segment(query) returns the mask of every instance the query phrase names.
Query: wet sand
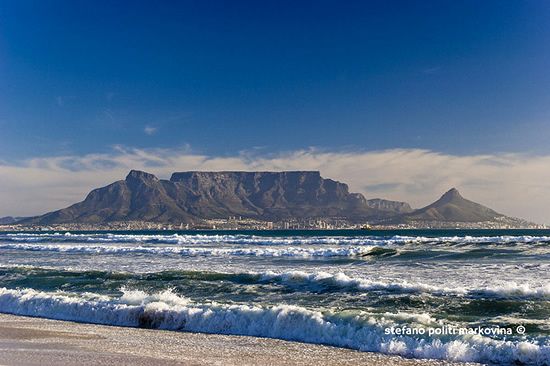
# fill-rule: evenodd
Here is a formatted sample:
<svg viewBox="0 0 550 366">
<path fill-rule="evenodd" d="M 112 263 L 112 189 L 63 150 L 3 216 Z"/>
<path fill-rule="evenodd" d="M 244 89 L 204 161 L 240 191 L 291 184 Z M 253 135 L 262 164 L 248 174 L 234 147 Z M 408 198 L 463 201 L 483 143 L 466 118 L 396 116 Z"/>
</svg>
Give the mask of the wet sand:
<svg viewBox="0 0 550 366">
<path fill-rule="evenodd" d="M 0 314 L 0 365 L 7 365 L 256 365 L 367 365 L 371 366 L 394 365 L 460 365 L 456 363 L 428 360 L 413 360 L 373 353 L 368 353 L 326 346 L 252 337 L 218 335 L 117 327 L 78 323 Z"/>
</svg>

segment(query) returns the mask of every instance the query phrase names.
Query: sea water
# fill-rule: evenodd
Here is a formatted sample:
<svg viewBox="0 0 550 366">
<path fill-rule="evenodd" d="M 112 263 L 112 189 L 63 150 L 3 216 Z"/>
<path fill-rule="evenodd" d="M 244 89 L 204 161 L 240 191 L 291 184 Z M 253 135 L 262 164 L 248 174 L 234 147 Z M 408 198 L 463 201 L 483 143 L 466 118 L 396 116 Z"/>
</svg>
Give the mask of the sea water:
<svg viewBox="0 0 550 366">
<path fill-rule="evenodd" d="M 82 322 L 173 330 L 269 337 L 399 355 L 412 358 L 432 358 L 502 364 L 550 365 L 550 230 L 436 230 L 396 231 L 320 231 L 88 232 L 82 233 L 54 232 L 0 233 L 0 312 Z"/>
</svg>

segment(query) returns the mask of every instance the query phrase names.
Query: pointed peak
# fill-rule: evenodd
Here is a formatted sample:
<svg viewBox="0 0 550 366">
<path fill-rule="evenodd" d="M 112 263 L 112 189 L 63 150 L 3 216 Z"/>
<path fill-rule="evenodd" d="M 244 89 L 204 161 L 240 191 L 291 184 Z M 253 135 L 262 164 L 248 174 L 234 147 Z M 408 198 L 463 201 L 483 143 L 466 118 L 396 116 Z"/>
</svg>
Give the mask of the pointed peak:
<svg viewBox="0 0 550 366">
<path fill-rule="evenodd" d="M 457 189 L 453 187 L 454 188 L 449 189 L 445 194 L 454 194 L 452 195 L 460 194 L 458 190 Z"/>
<path fill-rule="evenodd" d="M 147 181 L 158 180 L 158 178 L 154 175 L 143 171 L 135 170 L 131 170 L 126 177 L 126 181 L 135 180 L 143 181 Z"/>
<path fill-rule="evenodd" d="M 444 194 L 441 196 L 441 200 L 464 199 L 463 198 L 457 189 L 453 187 Z"/>
</svg>

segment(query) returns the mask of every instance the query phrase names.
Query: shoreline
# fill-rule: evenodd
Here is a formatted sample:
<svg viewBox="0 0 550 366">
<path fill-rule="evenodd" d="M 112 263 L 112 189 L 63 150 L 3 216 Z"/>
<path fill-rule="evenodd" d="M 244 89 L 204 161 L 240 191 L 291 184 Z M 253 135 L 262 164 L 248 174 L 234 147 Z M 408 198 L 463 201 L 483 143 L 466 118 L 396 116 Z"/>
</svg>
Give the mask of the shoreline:
<svg viewBox="0 0 550 366">
<path fill-rule="evenodd" d="M 163 233 L 168 234 L 181 233 L 190 235 L 203 234 L 208 234 L 259 233 L 274 234 L 304 232 L 333 233 L 361 233 L 365 235 L 373 235 L 373 233 L 386 232 L 415 232 L 419 231 L 426 232 L 441 232 L 445 231 L 468 232 L 482 232 L 507 231 L 518 232 L 549 231 L 550 227 L 521 227 L 503 228 L 463 227 L 374 227 L 370 229 L 345 228 L 329 229 L 310 228 L 290 229 L 249 229 L 245 228 L 225 229 L 180 229 L 137 228 L 133 229 L 100 227 L 92 228 L 84 228 L 54 227 L 50 228 L 36 227 L 21 227 L 15 228 L 5 225 L 0 225 L 0 233 L 11 234 L 22 234 L 39 233 L 43 234 L 62 233 L 129 233 L 133 232 L 144 233 Z"/>
<path fill-rule="evenodd" d="M 416 365 L 435 366 L 468 364 L 439 360 L 409 359 L 377 353 L 364 352 L 328 346 L 254 337 L 170 331 L 79 323 L 15 315 L 0 313 L 0 351 L 2 355 L 2 365 L 57 365 L 61 364 L 82 365 L 245 365 L 365 365 L 381 366 L 385 365 L 412 366 Z"/>
</svg>

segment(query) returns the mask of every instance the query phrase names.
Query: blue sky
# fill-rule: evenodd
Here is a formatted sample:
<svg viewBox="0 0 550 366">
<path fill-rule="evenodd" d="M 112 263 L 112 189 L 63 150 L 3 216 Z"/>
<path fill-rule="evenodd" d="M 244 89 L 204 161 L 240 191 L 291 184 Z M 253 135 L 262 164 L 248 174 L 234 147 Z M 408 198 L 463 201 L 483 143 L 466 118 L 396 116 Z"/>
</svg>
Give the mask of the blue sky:
<svg viewBox="0 0 550 366">
<path fill-rule="evenodd" d="M 550 153 L 550 123 L 550 3 L 546 1 L 234 1 L 129 2 L 73 1 L 2 1 L 0 7 L 0 159 L 10 162 L 34 157 L 105 152 L 118 145 L 140 148 L 178 148 L 186 145 L 201 153 L 229 156 L 245 149 L 272 153 L 311 147 L 332 150 L 374 150 L 398 148 L 420 148 L 458 155 L 501 152 Z"/>
<path fill-rule="evenodd" d="M 80 201 L 90 190 L 123 177 L 129 169 L 143 169 L 167 178 L 172 171 L 237 169 L 248 170 L 320 169 L 323 176 L 348 182 L 351 190 L 373 197 L 408 201 L 415 207 L 425 206 L 455 185 L 465 196 L 504 213 L 550 224 L 550 71 L 550 2 L 545 0 L 511 1 L 167 1 L 48 1 L 0 0 L 0 215 L 35 215 Z"/>
</svg>

